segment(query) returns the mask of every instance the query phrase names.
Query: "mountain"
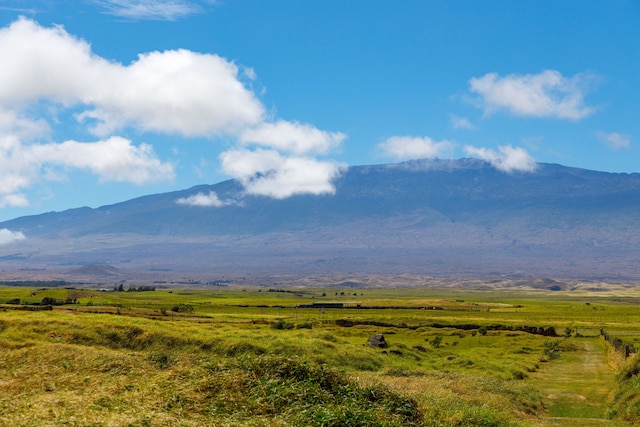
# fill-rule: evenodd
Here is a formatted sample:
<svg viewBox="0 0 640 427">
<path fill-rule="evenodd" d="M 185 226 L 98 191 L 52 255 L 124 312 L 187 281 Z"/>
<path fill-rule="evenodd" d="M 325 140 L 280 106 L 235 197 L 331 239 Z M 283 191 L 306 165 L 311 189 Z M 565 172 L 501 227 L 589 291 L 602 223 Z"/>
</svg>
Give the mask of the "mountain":
<svg viewBox="0 0 640 427">
<path fill-rule="evenodd" d="M 465 159 L 457 160 L 418 160 L 395 164 L 349 167 L 335 182 L 335 195 L 299 195 L 282 200 L 243 194 L 241 184 L 232 180 L 175 192 L 147 196 L 95 209 L 87 207 L 24 217 L 0 223 L 0 228 L 23 232 L 27 239 L 0 247 L 0 269 L 57 269 L 89 265 L 115 265 L 120 271 L 195 272 L 223 274 L 399 274 L 534 277 L 640 280 L 640 174 L 607 173 L 541 163 L 535 172 L 503 173 L 482 160 Z M 219 206 L 192 206 L 177 201 L 216 193 Z"/>
</svg>

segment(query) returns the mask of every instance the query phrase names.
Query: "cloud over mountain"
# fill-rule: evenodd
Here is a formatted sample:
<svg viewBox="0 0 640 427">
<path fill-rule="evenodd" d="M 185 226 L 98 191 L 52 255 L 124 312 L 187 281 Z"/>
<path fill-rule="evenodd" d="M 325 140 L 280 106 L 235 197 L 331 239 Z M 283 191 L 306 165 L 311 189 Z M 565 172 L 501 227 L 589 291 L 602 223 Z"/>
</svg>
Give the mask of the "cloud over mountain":
<svg viewBox="0 0 640 427">
<path fill-rule="evenodd" d="M 18 232 L 12 231 L 6 228 L 2 228 L 0 231 L 0 245 L 4 245 L 16 242 L 16 241 L 25 240 L 26 238 L 22 232 Z"/>
<path fill-rule="evenodd" d="M 450 154 L 455 146 L 454 142 L 446 140 L 436 141 L 427 136 L 422 137 L 412 136 L 394 136 L 387 139 L 379 145 L 384 155 L 398 159 L 427 158 L 432 158 L 437 156 Z"/>
<path fill-rule="evenodd" d="M 514 147 L 508 145 L 499 147 L 499 152 L 489 149 L 470 146 L 464 146 L 466 154 L 479 158 L 488 162 L 497 169 L 507 173 L 519 171 L 524 172 L 531 172 L 535 170 L 537 165 L 534 159 L 523 149 L 519 147 Z"/>
<path fill-rule="evenodd" d="M 282 199 L 298 194 L 332 194 L 336 191 L 332 181 L 339 176 L 342 169 L 346 166 L 332 161 L 323 161 L 308 157 L 292 156 L 284 156 L 275 150 L 257 149 L 253 151 L 242 149 L 234 149 L 222 153 L 220 157 L 224 172 L 240 181 L 248 194 L 268 196 L 278 199 Z"/>
<path fill-rule="evenodd" d="M 192 206 L 207 207 L 219 207 L 231 205 L 239 203 L 231 200 L 222 200 L 218 197 L 217 193 L 213 191 L 209 191 L 208 193 L 199 192 L 197 194 L 185 197 L 179 198 L 176 201 L 177 204 Z"/>
</svg>

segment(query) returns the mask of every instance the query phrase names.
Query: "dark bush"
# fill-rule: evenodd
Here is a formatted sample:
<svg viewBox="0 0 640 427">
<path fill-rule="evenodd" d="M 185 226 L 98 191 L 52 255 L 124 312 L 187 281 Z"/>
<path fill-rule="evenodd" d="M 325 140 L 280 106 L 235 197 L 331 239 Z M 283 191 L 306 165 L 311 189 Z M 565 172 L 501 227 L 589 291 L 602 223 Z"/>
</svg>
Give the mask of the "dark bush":
<svg viewBox="0 0 640 427">
<path fill-rule="evenodd" d="M 172 306 L 171 311 L 178 313 L 193 313 L 194 311 L 194 307 L 188 304 L 181 304 L 183 303 L 176 305 Z"/>
<path fill-rule="evenodd" d="M 274 329 L 283 330 L 287 329 L 292 329 L 296 326 L 294 324 L 286 322 L 284 319 L 279 319 L 271 323 L 271 328 Z"/>
</svg>

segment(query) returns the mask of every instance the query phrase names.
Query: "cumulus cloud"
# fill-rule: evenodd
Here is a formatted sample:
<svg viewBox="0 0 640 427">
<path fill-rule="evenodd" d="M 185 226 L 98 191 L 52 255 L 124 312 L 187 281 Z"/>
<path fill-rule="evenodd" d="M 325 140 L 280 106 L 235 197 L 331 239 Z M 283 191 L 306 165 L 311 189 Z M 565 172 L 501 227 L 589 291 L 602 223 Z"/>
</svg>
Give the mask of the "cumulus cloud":
<svg viewBox="0 0 640 427">
<path fill-rule="evenodd" d="M 451 126 L 455 129 L 466 129 L 470 130 L 475 129 L 475 127 L 468 119 L 463 117 L 459 117 L 455 115 L 451 115 L 450 118 L 450 122 Z"/>
<path fill-rule="evenodd" d="M 221 154 L 222 170 L 229 175 L 239 180 L 245 188 L 246 194 L 262 195 L 281 199 L 299 194 L 335 194 L 333 182 L 341 173 L 344 166 L 332 161 L 323 161 L 308 156 L 314 154 L 324 154 L 336 148 L 347 137 L 343 133 L 322 131 L 310 125 L 280 120 L 273 123 L 266 122 L 242 132 L 239 137 L 239 142 L 245 146 L 257 146 L 252 149 L 245 148 L 229 150 Z"/>
<path fill-rule="evenodd" d="M 8 136 L 0 139 L 0 193 L 1 199 L 0 206 L 13 206 L 20 207 L 29 205 L 26 197 L 18 192 L 31 186 L 40 179 L 55 179 L 68 168 L 88 170 L 97 175 L 101 181 L 124 181 L 139 184 L 173 179 L 174 173 L 173 166 L 157 159 L 151 146 L 144 144 L 135 147 L 131 141 L 120 137 L 111 137 L 105 140 L 93 142 L 66 141 L 62 143 L 25 144 L 15 137 Z M 45 168 L 49 169 L 47 174 L 42 173 Z M 60 169 L 60 173 L 54 173 L 56 169 Z"/>
<path fill-rule="evenodd" d="M 179 204 L 191 206 L 208 207 L 221 207 L 230 205 L 237 204 L 235 201 L 229 200 L 221 200 L 218 196 L 216 192 L 210 191 L 208 194 L 200 192 L 194 195 L 182 198 L 177 199 L 175 203 Z"/>
<path fill-rule="evenodd" d="M 193 14 L 203 12 L 203 7 L 198 3 L 193 1 L 179 0 L 93 0 L 104 9 L 106 13 L 125 18 L 135 20 L 165 20 L 172 21 Z M 203 2 L 211 4 L 213 0 Z"/>
<path fill-rule="evenodd" d="M 385 156 L 401 159 L 424 158 L 429 158 L 436 157 L 444 153 L 451 153 L 455 146 L 455 143 L 447 140 L 435 141 L 427 136 L 422 137 L 408 136 L 394 136 L 384 141 L 379 146 Z"/>
<path fill-rule="evenodd" d="M 68 141 L 58 144 L 48 144 L 36 146 L 32 149 L 35 159 L 41 159 L 42 163 L 50 163 L 78 169 L 87 169 L 99 176 L 101 181 L 124 181 L 139 184 L 173 179 L 174 175 L 173 166 L 168 163 L 164 163 L 156 158 L 153 148 L 147 144 L 141 144 L 135 147 L 130 140 L 114 136 L 105 140 L 89 143 L 73 141 Z"/>
<path fill-rule="evenodd" d="M 537 165 L 534 159 L 523 149 L 519 147 L 514 147 L 509 145 L 498 147 L 498 152 L 487 148 L 479 148 L 471 146 L 465 146 L 464 149 L 468 155 L 474 156 L 489 162 L 492 166 L 501 171 L 508 173 L 519 171 L 526 172 L 532 172 L 536 170 Z"/>
<path fill-rule="evenodd" d="M 142 54 L 132 64 L 124 65 L 95 56 L 87 43 L 68 34 L 62 27 L 44 28 L 32 21 L 22 18 L 0 32 L 0 55 L 7 66 L 0 68 L 0 102 L 6 105 L 22 105 L 43 100 L 61 104 L 66 107 L 80 107 L 84 109 L 76 116 L 79 121 L 85 121 L 97 135 L 105 136 L 126 126 L 132 126 L 145 131 L 175 133 L 187 136 L 207 136 L 238 131 L 261 121 L 264 108 L 252 92 L 245 87 L 239 78 L 239 70 L 236 65 L 216 55 L 195 53 L 187 50 L 175 50 Z"/>
<path fill-rule="evenodd" d="M 628 135 L 616 133 L 615 132 L 609 133 L 603 132 L 601 131 L 597 133 L 598 138 L 608 145 L 611 149 L 616 150 L 629 148 L 631 144 L 631 137 Z"/>
<path fill-rule="evenodd" d="M 332 149 L 336 148 L 346 137 L 343 133 L 337 132 L 328 132 L 320 130 L 310 125 L 280 120 L 274 123 L 263 123 L 256 127 L 247 129 L 241 133 L 239 139 L 242 144 L 254 144 L 268 147 L 297 154 L 316 153 L 325 153 Z"/>
<path fill-rule="evenodd" d="M 334 179 L 338 177 L 345 166 L 331 161 L 321 161 L 313 158 L 293 156 L 284 156 L 275 150 L 258 149 L 254 151 L 243 149 L 236 149 L 223 152 L 220 156 L 224 172 L 240 181 L 243 185 L 247 194 L 260 195 L 281 199 L 300 194 L 335 194 L 335 188 L 333 184 Z"/>
<path fill-rule="evenodd" d="M 499 111 L 505 111 L 516 116 L 541 117 L 550 117 L 562 119 L 577 120 L 583 119 L 593 113 L 594 109 L 585 104 L 584 98 L 590 76 L 583 74 L 578 74 L 572 77 L 564 77 L 560 72 L 553 70 L 546 70 L 538 74 L 510 74 L 502 77 L 496 73 L 489 73 L 483 76 L 470 79 L 470 91 L 478 96 L 476 100 L 478 106 L 484 110 L 485 114 L 489 114 Z"/>
<path fill-rule="evenodd" d="M 0 245 L 4 245 L 12 243 L 18 241 L 26 239 L 25 235 L 21 232 L 16 232 L 8 229 L 4 228 L 0 230 Z"/>
</svg>

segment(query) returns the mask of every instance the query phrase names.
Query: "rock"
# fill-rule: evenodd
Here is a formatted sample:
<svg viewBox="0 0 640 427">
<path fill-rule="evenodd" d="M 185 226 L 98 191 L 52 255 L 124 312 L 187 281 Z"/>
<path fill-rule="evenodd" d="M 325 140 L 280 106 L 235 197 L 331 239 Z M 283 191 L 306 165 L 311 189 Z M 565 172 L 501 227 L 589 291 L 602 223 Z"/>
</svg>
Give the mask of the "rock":
<svg viewBox="0 0 640 427">
<path fill-rule="evenodd" d="M 372 347 L 380 348 L 384 348 L 388 347 L 388 343 L 386 341 L 383 334 L 377 334 L 367 340 Z"/>
</svg>

